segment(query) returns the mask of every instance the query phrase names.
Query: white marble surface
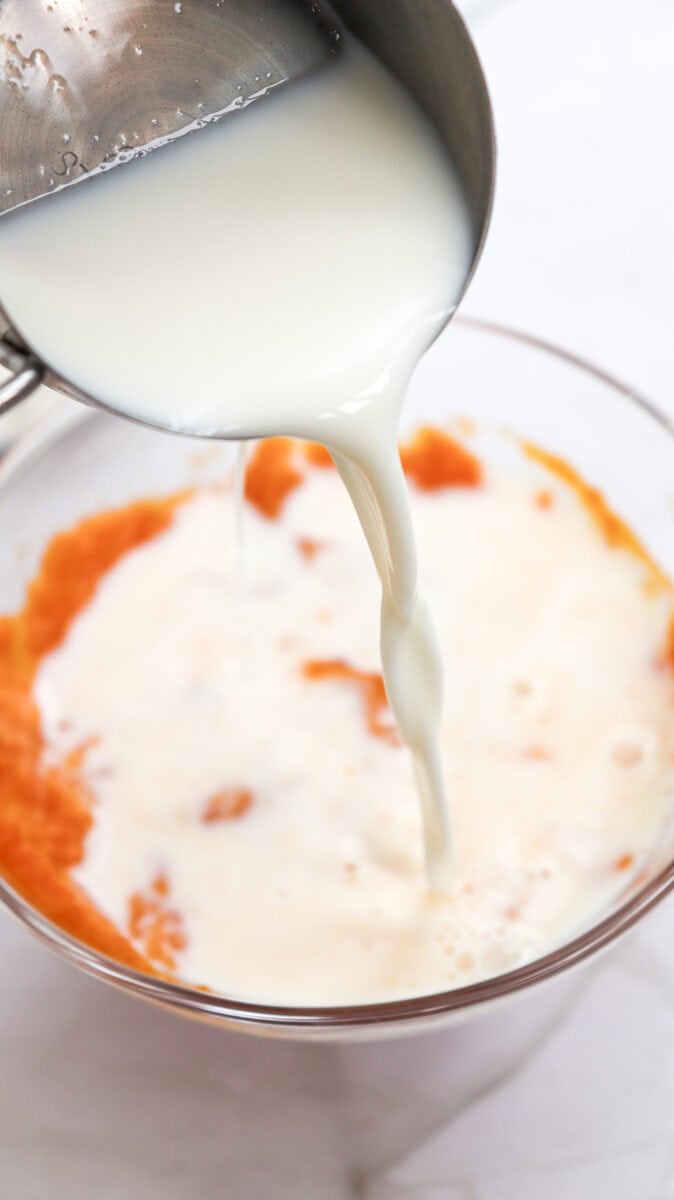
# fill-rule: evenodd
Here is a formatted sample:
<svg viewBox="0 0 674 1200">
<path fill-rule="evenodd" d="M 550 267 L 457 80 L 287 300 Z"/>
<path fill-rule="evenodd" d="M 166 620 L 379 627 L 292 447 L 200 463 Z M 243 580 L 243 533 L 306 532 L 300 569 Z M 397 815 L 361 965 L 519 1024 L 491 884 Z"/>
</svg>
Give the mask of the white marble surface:
<svg viewBox="0 0 674 1200">
<path fill-rule="evenodd" d="M 155 1200 L 217 1200 L 580 1200 L 674 1200 L 674 901 L 664 905 L 612 954 L 570 983 L 450 1033 L 397 1044 L 339 1048 L 260 1042 L 181 1022 L 114 993 L 60 963 L 3 916 L 0 920 L 0 1068 L 0 1200 Z M 674 6 L 671 0 L 464 0 L 463 6 L 481 50 L 492 88 L 500 140 L 500 181 L 491 239 L 465 310 L 509 322 L 579 350 L 634 383 L 674 413 L 671 383 L 674 343 L 669 326 L 674 292 Z"/>
</svg>

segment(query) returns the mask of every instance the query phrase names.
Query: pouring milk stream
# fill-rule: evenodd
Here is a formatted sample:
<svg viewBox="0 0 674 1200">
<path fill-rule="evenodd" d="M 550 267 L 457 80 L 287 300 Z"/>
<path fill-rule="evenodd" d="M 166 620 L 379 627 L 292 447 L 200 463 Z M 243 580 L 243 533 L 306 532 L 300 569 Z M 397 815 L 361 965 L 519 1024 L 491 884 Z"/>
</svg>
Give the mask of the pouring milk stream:
<svg viewBox="0 0 674 1200">
<path fill-rule="evenodd" d="M 456 305 L 473 257 L 474 237 L 459 179 L 438 136 L 409 95 L 372 56 L 352 40 L 341 55 L 314 78 L 265 98 L 244 112 L 131 166 L 3 218 L 0 224 L 0 267 L 3 302 L 16 326 L 51 364 L 78 387 L 132 417 L 189 434 L 247 438 L 282 433 L 320 442 L 329 449 L 362 525 L 382 584 L 381 653 L 387 694 L 402 736 L 412 754 L 422 811 L 429 883 L 441 891 L 447 882 L 450 860 L 450 824 L 437 736 L 442 704 L 442 666 L 430 617 L 417 588 L 416 550 L 406 487 L 397 451 L 398 418 L 411 372 Z"/>
</svg>

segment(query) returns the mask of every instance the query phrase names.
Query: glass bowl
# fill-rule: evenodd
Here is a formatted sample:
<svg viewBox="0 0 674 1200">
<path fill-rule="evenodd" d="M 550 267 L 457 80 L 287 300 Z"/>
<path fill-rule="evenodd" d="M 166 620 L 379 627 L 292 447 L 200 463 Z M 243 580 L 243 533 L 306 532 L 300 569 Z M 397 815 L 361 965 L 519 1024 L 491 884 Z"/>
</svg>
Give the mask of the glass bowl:
<svg viewBox="0 0 674 1200">
<path fill-rule="evenodd" d="M 488 426 L 507 427 L 569 460 L 629 523 L 664 570 L 674 578 L 674 426 L 648 402 L 601 370 L 534 338 L 484 322 L 458 317 L 424 358 L 414 377 L 403 415 L 403 429 L 460 416 Z M 645 869 L 627 886 L 614 905 L 564 945 L 522 967 L 469 986 L 412 999 L 357 1006 L 302 1008 L 267 1005 L 186 987 L 137 972 L 99 954 L 47 920 L 0 880 L 0 902 L 30 931 L 70 963 L 120 989 L 188 1017 L 260 1034 L 320 1040 L 386 1037 L 438 1028 L 479 1014 L 510 998 L 533 990 L 576 967 L 620 937 L 674 887 L 674 823 L 662 836 Z M 64 402 L 53 415 L 18 442 L 0 466 L 0 612 L 9 612 L 19 606 L 45 545 L 56 531 L 101 508 L 127 503 L 141 496 L 220 480 L 232 464 L 235 450 L 231 444 L 201 441 L 152 432 L 134 424 Z"/>
</svg>

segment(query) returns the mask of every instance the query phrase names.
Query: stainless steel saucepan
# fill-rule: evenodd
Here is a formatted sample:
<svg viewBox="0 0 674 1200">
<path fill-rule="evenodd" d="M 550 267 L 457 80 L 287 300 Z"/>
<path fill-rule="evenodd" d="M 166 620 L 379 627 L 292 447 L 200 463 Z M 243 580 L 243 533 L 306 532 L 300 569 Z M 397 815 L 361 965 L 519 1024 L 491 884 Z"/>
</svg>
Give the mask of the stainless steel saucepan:
<svg viewBox="0 0 674 1200">
<path fill-rule="evenodd" d="M 398 77 L 434 122 L 462 175 L 475 231 L 475 248 L 466 286 L 478 259 L 488 226 L 494 186 L 495 148 L 491 108 L 484 76 L 466 27 L 450 0 L 333 0 L 331 5 L 309 0 L 58 0 L 0 0 L 0 220 L 15 207 L 38 200 L 47 204 L 49 195 L 65 186 L 78 186 L 95 173 L 116 167 L 186 132 L 195 137 L 201 124 L 225 118 L 272 87 L 285 86 L 315 70 L 338 50 L 344 28 L 352 32 Z M 98 404 L 58 374 L 14 328 L 2 304 L 2 282 L 0 278 L 0 362 L 12 376 L 0 388 L 0 413 L 16 405 L 43 383 L 88 404 Z"/>
</svg>

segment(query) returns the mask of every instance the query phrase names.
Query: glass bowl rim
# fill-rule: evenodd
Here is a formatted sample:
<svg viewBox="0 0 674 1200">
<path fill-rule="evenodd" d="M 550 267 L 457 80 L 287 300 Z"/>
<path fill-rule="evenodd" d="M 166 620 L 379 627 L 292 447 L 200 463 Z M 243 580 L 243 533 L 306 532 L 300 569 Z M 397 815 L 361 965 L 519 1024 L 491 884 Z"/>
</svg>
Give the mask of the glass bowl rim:
<svg viewBox="0 0 674 1200">
<path fill-rule="evenodd" d="M 43 915 L 0 878 L 0 905 L 53 951 L 88 974 L 108 982 L 118 988 L 182 1013 L 243 1027 L 301 1033 L 357 1030 L 405 1025 L 465 1012 L 521 992 L 583 962 L 626 932 L 674 889 L 674 857 L 651 881 L 609 915 L 563 945 L 518 968 L 466 986 L 409 998 L 354 1005 L 322 1006 L 273 1005 L 232 998 L 144 974 L 109 957 L 80 942 Z M 593 363 L 542 338 L 499 323 L 470 316 L 458 316 L 451 324 L 511 341 L 551 357 L 591 377 L 636 406 L 674 440 L 674 422 L 646 397 Z M 76 421 L 71 414 L 42 419 L 13 445 L 0 464 L 0 486 L 47 444 Z M 77 423 L 95 415 L 83 408 L 76 416 Z"/>
</svg>

